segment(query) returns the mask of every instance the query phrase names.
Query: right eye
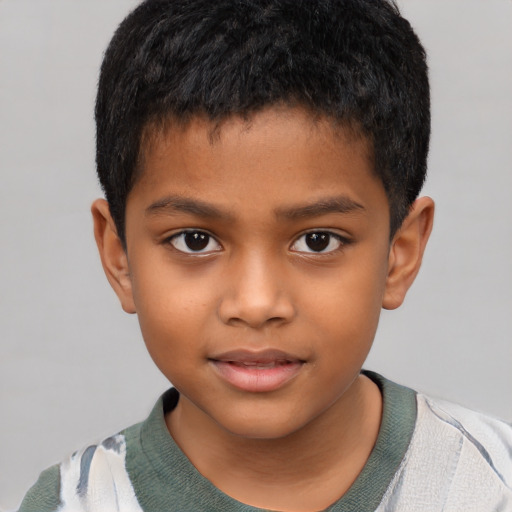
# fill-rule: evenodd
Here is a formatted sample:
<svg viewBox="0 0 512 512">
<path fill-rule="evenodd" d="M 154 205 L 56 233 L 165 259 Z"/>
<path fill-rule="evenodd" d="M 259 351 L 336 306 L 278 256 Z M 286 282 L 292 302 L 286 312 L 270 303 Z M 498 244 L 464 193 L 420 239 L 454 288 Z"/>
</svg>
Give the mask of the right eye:
<svg viewBox="0 0 512 512">
<path fill-rule="evenodd" d="M 204 231 L 194 230 L 185 230 L 170 237 L 169 242 L 174 248 L 181 252 L 189 254 L 206 254 L 220 251 L 222 246 L 210 235 Z"/>
</svg>

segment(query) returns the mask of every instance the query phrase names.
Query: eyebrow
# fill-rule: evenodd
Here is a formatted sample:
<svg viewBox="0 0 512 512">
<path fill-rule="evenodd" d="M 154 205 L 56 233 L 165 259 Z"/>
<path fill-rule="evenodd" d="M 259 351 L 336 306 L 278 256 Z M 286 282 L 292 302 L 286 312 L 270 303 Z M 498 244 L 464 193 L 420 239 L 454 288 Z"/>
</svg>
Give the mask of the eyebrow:
<svg viewBox="0 0 512 512">
<path fill-rule="evenodd" d="M 179 196 L 168 196 L 156 201 L 146 208 L 145 215 L 171 215 L 179 213 L 184 213 L 206 218 L 223 219 L 231 220 L 233 217 L 230 213 L 223 211 L 212 205 L 203 201 Z"/>
<path fill-rule="evenodd" d="M 333 213 L 339 213 L 346 214 L 365 210 L 364 206 L 345 196 L 339 196 L 337 197 L 333 197 L 321 199 L 309 205 L 278 209 L 275 214 L 279 217 L 283 217 L 292 220 L 302 218 L 310 218 Z"/>
<path fill-rule="evenodd" d="M 193 199 L 180 196 L 167 196 L 156 201 L 146 208 L 145 215 L 149 216 L 158 215 L 172 215 L 180 213 L 185 213 L 205 218 L 218 219 L 233 220 L 234 216 L 230 213 L 222 210 L 211 204 L 197 199 Z M 324 198 L 307 205 L 275 209 L 275 216 L 292 220 L 303 218 L 311 218 L 334 213 L 340 213 L 345 214 L 360 211 L 365 211 L 364 206 L 345 196 Z"/>
</svg>

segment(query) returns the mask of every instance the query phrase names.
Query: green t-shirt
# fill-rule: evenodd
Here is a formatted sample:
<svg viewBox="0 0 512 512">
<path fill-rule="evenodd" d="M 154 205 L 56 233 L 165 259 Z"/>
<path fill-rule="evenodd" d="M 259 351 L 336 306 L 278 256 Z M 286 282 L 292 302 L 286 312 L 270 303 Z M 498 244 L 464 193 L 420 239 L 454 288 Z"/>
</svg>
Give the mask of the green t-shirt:
<svg viewBox="0 0 512 512">
<path fill-rule="evenodd" d="M 439 405 L 427 397 L 387 380 L 372 372 L 365 373 L 378 384 L 383 396 L 383 416 L 377 442 L 365 466 L 349 490 L 326 510 L 334 512 L 382 512 L 387 511 L 428 512 L 458 510 L 471 511 L 512 510 L 512 429 L 509 425 L 450 404 Z M 109 512 L 220 511 L 255 512 L 261 509 L 246 505 L 226 495 L 200 474 L 176 444 L 166 428 L 164 416 L 176 406 L 180 396 L 175 389 L 169 389 L 158 401 L 147 419 L 98 444 L 77 452 L 67 461 L 44 472 L 23 501 L 19 512 Z"/>
</svg>

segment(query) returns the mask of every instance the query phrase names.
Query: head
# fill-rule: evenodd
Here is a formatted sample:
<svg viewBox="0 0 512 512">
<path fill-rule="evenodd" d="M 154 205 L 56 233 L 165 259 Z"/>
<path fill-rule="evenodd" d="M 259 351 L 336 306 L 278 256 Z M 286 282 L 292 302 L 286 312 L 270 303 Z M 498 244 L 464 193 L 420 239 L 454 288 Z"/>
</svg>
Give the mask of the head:
<svg viewBox="0 0 512 512">
<path fill-rule="evenodd" d="M 243 0 L 153 0 L 144 2 L 121 24 L 106 54 L 100 80 L 96 115 L 98 126 L 98 171 L 108 199 L 93 204 L 96 237 L 105 271 L 126 312 L 137 313 L 146 345 L 156 364 L 180 391 L 179 416 L 213 431 L 220 426 L 229 433 L 252 438 L 280 438 L 329 415 L 336 403 L 347 413 L 360 401 L 355 397 L 359 372 L 373 341 L 381 308 L 398 308 L 417 273 L 432 224 L 433 203 L 427 198 L 415 199 L 424 179 L 429 129 L 428 88 L 423 50 L 411 29 L 392 4 L 383 1 Z"/>
<path fill-rule="evenodd" d="M 121 240 L 125 243 L 125 208 L 128 195 L 144 169 L 144 152 L 148 140 L 171 122 L 183 126 L 196 116 L 204 116 L 215 125 L 228 117 L 238 115 L 247 119 L 264 108 L 275 105 L 306 108 L 313 117 L 324 117 L 361 135 L 368 141 L 375 174 L 383 184 L 389 202 L 390 239 L 400 226 L 421 188 L 425 178 L 430 129 L 429 88 L 424 50 L 408 22 L 399 15 L 398 8 L 389 0 L 264 0 L 260 1 L 204 0 L 147 0 L 132 12 L 119 27 L 106 52 L 100 75 L 96 111 L 97 133 L 97 171 Z"/>
</svg>

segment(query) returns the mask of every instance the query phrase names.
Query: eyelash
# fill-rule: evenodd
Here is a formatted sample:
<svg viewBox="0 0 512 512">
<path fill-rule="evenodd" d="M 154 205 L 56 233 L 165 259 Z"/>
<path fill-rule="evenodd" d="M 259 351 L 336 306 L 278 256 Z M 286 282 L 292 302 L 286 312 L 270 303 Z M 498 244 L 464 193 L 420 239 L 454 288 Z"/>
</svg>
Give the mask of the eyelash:
<svg viewBox="0 0 512 512">
<path fill-rule="evenodd" d="M 169 244 L 180 253 L 190 254 L 197 256 L 210 254 L 221 251 L 220 243 L 212 235 L 205 231 L 201 230 L 190 229 L 188 230 L 184 230 L 173 235 L 165 240 L 164 242 Z M 182 237 L 181 244 L 182 246 L 187 244 L 184 238 L 188 235 L 195 236 L 195 241 L 199 241 L 199 246 L 206 238 L 206 245 L 198 250 L 194 250 L 189 247 L 187 248 L 191 250 L 185 250 L 185 248 L 180 248 L 176 246 L 180 243 L 180 237 Z M 212 241 L 220 248 L 204 252 L 199 252 L 203 249 L 207 248 Z M 193 243 L 194 238 L 188 241 Z M 177 241 L 175 246 L 174 241 Z"/>
<path fill-rule="evenodd" d="M 301 235 L 295 239 L 290 248 L 292 252 L 311 255 L 328 255 L 337 252 L 350 243 L 349 239 L 331 231 L 325 230 L 312 230 Z M 195 256 L 208 255 L 222 250 L 222 246 L 213 235 L 205 231 L 197 229 L 188 229 L 179 232 L 165 239 L 164 243 L 169 244 L 180 253 L 193 255 Z M 327 246 L 319 251 L 311 250 L 298 250 L 293 247 L 298 245 L 301 239 L 305 237 L 315 235 L 319 238 L 317 240 L 313 239 L 313 242 L 320 240 L 320 245 L 327 240 Z M 325 250 L 331 245 L 333 240 L 336 240 L 337 246 L 327 251 Z M 190 243 L 198 242 L 198 250 L 191 249 Z M 219 247 L 205 251 L 212 243 Z M 191 234 L 191 238 L 188 241 L 184 238 Z"/>
<path fill-rule="evenodd" d="M 330 246 L 333 240 L 337 240 L 338 246 L 327 251 L 323 249 L 319 251 L 311 250 L 312 251 L 301 250 L 297 250 L 293 251 L 303 254 L 314 255 L 329 255 L 337 252 L 343 249 L 343 247 L 349 244 L 350 240 L 334 232 L 327 230 L 313 230 L 302 234 L 296 238 L 292 246 L 292 251 L 294 246 L 298 244 L 303 237 L 311 236 L 315 235 L 319 236 L 321 242 L 326 240 L 324 237 L 328 237 L 326 249 Z M 306 244 L 308 243 L 304 242 Z"/>
</svg>

